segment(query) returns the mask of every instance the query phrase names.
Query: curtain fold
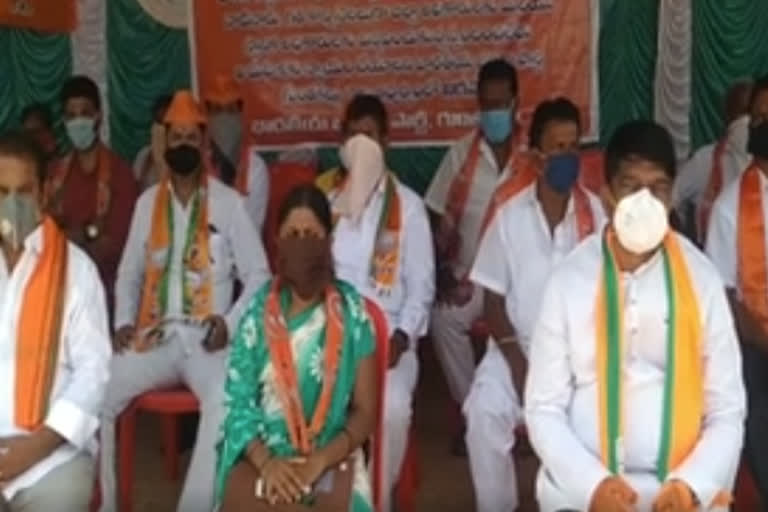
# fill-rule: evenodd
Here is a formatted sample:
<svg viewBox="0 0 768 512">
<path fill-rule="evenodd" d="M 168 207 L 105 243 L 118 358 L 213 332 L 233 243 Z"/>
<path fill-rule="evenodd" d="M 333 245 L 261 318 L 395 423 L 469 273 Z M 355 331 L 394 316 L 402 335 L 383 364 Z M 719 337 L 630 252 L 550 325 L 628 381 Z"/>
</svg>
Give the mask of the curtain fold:
<svg viewBox="0 0 768 512">
<path fill-rule="evenodd" d="M 139 149 L 148 143 L 151 120 L 151 107 L 157 97 L 190 86 L 190 59 L 186 30 L 171 29 L 159 23 L 147 14 L 136 0 L 108 0 L 107 5 L 107 47 L 108 57 L 107 90 L 111 110 L 110 117 L 111 147 L 126 159 L 132 160 Z"/>
<path fill-rule="evenodd" d="M 655 119 L 668 129 L 674 141 L 677 155 L 681 160 L 690 154 L 690 118 L 689 114 L 691 106 L 691 68 L 692 46 L 691 26 L 692 18 L 692 0 L 667 0 L 661 4 L 659 15 L 658 54 L 655 77 Z"/>
<path fill-rule="evenodd" d="M 58 112 L 58 96 L 61 85 L 71 72 L 72 64 L 70 39 L 67 35 L 47 34 L 25 29 L 0 28 L 0 104 L 0 131 L 18 126 L 20 113 L 23 108 L 30 103 L 39 102 L 50 105 L 54 112 Z"/>
<path fill-rule="evenodd" d="M 605 144 L 618 126 L 627 121 L 635 119 L 651 119 L 654 112 L 654 72 L 656 66 L 659 0 L 601 0 L 600 21 L 599 61 L 600 89 L 600 132 L 601 144 Z"/>
<path fill-rule="evenodd" d="M 695 0 L 692 25 L 693 50 L 692 57 L 692 99 L 690 113 L 691 137 L 694 149 L 716 139 L 723 131 L 723 97 L 730 85 L 738 80 L 758 76 L 768 72 L 768 6 L 764 0 Z"/>
<path fill-rule="evenodd" d="M 106 32 L 106 2 L 102 0 L 78 0 L 78 24 L 76 29 L 71 35 L 71 41 L 73 65 L 72 73 L 76 75 L 84 75 L 89 77 L 99 86 L 102 102 L 102 124 L 101 129 L 103 140 L 109 143 L 109 106 L 107 86 L 107 55 Z"/>
</svg>

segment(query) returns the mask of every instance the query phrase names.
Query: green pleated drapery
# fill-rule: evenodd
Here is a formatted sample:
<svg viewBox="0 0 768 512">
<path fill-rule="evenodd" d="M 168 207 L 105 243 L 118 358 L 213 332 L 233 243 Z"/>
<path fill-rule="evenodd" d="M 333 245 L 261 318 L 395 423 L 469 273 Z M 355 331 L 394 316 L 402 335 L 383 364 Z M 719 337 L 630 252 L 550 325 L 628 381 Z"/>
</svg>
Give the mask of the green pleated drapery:
<svg viewBox="0 0 768 512">
<path fill-rule="evenodd" d="M 131 160 L 140 149 L 148 143 L 151 120 L 151 107 L 158 96 L 170 93 L 179 88 L 188 88 L 190 84 L 189 48 L 186 31 L 169 28 L 157 22 L 147 14 L 136 0 L 108 0 L 107 5 L 108 93 L 110 108 L 110 142 L 112 147 L 125 158 Z"/>
<path fill-rule="evenodd" d="M 607 143 L 614 130 L 626 121 L 638 119 L 652 119 L 654 114 L 654 81 L 657 51 L 659 0 L 600 0 L 599 75 L 600 99 L 600 138 L 603 145 Z"/>
<path fill-rule="evenodd" d="M 45 34 L 31 30 L 0 27 L 0 131 L 18 126 L 20 113 L 25 106 L 32 103 L 44 103 L 50 105 L 55 112 L 59 110 L 58 95 L 62 84 L 71 73 L 72 67 L 72 53 L 69 35 Z"/>
<path fill-rule="evenodd" d="M 691 138 L 694 148 L 716 139 L 723 132 L 723 97 L 729 86 L 736 80 L 758 76 L 768 72 L 768 4 L 763 0 L 692 0 L 692 38 L 692 76 L 691 85 L 692 103 L 690 113 Z"/>
</svg>

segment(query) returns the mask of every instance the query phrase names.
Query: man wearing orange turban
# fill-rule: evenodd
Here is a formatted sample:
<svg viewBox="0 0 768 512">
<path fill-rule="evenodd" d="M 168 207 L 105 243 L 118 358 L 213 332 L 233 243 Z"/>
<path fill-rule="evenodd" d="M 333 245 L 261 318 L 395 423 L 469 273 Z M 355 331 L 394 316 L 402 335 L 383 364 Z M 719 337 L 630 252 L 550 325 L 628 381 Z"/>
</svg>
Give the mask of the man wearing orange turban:
<svg viewBox="0 0 768 512">
<path fill-rule="evenodd" d="M 209 127 L 211 142 L 211 155 L 214 173 L 221 181 L 237 190 L 245 197 L 246 208 L 257 230 L 261 232 L 267 209 L 269 193 L 269 176 L 265 162 L 254 148 L 248 145 L 246 123 L 243 117 L 243 99 L 238 86 L 229 76 L 219 75 L 204 96 L 207 111 L 209 115 Z"/>
<path fill-rule="evenodd" d="M 103 409 L 101 471 L 103 511 L 115 511 L 114 439 L 116 418 L 136 396 L 153 389 L 181 384 L 193 391 L 200 402 L 200 424 L 196 443 L 178 509 L 182 512 L 211 512 L 213 501 L 216 438 L 223 412 L 222 396 L 228 340 L 250 298 L 270 276 L 260 238 L 246 212 L 241 196 L 209 174 L 202 150 L 206 136 L 207 119 L 189 91 L 176 92 L 165 116 L 166 136 L 165 162 L 169 171 L 160 183 L 149 188 L 138 200 L 128 239 L 118 273 L 114 348 L 117 353 L 112 366 L 112 375 Z M 232 303 L 236 281 L 243 283 L 244 290 L 237 301 Z"/>
</svg>

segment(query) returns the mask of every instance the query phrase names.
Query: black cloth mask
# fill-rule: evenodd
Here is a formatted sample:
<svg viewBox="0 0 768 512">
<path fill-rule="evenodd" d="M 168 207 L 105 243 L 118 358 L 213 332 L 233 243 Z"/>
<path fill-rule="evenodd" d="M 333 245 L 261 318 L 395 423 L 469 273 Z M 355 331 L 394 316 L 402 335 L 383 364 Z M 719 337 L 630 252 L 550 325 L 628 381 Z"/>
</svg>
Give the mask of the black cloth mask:
<svg viewBox="0 0 768 512">
<path fill-rule="evenodd" d="M 191 174 L 200 167 L 201 159 L 201 154 L 199 149 L 190 145 L 185 144 L 166 149 L 165 158 L 166 162 L 172 171 L 182 176 L 187 176 Z"/>
</svg>

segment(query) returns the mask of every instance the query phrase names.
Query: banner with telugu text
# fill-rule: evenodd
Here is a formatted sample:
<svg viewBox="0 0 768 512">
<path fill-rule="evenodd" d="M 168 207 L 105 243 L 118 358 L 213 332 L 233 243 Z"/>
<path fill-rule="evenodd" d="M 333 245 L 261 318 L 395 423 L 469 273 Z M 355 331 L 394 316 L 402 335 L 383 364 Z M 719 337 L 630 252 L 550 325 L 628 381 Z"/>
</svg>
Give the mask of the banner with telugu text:
<svg viewBox="0 0 768 512">
<path fill-rule="evenodd" d="M 0 0 L 0 25 L 38 30 L 45 32 L 71 32 L 76 28 L 77 20 L 77 11 L 76 0 Z"/>
<path fill-rule="evenodd" d="M 390 140 L 396 143 L 432 144 L 449 142 L 469 132 L 477 123 L 475 91 L 477 73 L 483 62 L 500 56 L 509 59 L 518 69 L 521 94 L 520 114 L 524 125 L 538 101 L 557 96 L 566 95 L 581 108 L 586 134 L 592 131 L 591 107 L 593 82 L 592 30 L 589 0 L 465 0 L 426 2 L 419 0 L 325 0 L 316 3 L 303 0 L 195 0 L 195 66 L 202 96 L 220 73 L 232 74 L 243 87 L 252 141 L 264 148 L 275 148 L 302 142 L 333 143 L 338 140 L 344 105 L 357 93 L 378 94 L 387 106 L 391 117 Z"/>
</svg>

